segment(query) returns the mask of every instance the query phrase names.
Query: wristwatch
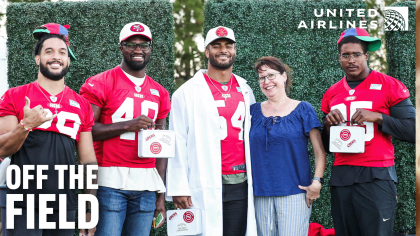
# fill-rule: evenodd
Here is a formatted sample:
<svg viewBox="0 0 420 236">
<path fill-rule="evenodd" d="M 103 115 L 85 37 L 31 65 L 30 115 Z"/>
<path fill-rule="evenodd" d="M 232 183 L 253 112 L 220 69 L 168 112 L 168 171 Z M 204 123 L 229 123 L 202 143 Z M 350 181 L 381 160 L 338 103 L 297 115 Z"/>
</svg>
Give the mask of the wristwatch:
<svg viewBox="0 0 420 236">
<path fill-rule="evenodd" d="M 320 182 L 321 184 L 321 186 L 324 182 L 323 178 L 317 177 L 313 177 L 312 181 L 316 180 Z"/>
</svg>

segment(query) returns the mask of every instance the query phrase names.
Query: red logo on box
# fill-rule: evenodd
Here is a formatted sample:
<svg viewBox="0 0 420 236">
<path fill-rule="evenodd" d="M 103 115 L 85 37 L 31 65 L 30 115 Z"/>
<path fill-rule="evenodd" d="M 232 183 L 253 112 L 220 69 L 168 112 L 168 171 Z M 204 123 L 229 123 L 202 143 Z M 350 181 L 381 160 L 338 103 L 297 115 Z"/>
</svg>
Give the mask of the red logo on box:
<svg viewBox="0 0 420 236">
<path fill-rule="evenodd" d="M 183 218 L 186 223 L 189 223 L 193 222 L 194 218 L 194 214 L 190 211 L 186 211 L 183 216 Z"/>
<path fill-rule="evenodd" d="M 152 138 L 155 137 L 155 134 L 153 134 L 149 136 L 146 138 L 146 142 L 147 141 Z"/>
<path fill-rule="evenodd" d="M 344 141 L 346 141 L 350 139 L 351 135 L 350 131 L 346 129 L 343 129 L 340 133 L 340 138 Z"/>
<path fill-rule="evenodd" d="M 153 142 L 150 146 L 150 151 L 154 154 L 159 154 L 161 152 L 162 148 L 161 144 L 157 142 Z"/>
<path fill-rule="evenodd" d="M 355 139 L 353 140 L 346 146 L 350 147 L 351 146 L 355 143 L 356 143 L 356 140 Z"/>
<path fill-rule="evenodd" d="M 172 214 L 169 218 L 170 221 L 173 217 L 177 216 L 177 214 L 176 212 Z"/>
</svg>

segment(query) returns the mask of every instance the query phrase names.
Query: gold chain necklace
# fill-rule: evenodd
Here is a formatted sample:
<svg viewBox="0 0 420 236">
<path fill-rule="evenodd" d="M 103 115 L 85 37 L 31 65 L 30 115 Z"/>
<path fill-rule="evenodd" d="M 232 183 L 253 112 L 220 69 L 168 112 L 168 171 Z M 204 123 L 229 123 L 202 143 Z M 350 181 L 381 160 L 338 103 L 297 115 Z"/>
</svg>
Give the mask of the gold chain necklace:
<svg viewBox="0 0 420 236">
<path fill-rule="evenodd" d="M 45 97 L 50 103 L 49 105 L 53 107 L 55 110 L 55 114 L 57 114 L 57 109 L 62 107 L 61 106 L 61 104 L 60 106 L 62 100 L 64 96 L 65 90 L 65 84 L 64 86 L 63 93 L 61 97 L 60 102 L 57 104 L 55 104 L 49 99 L 48 98 L 44 93 L 40 87 L 41 86 L 37 83 L 39 82 L 36 82 L 38 88 Z M 56 96 L 51 95 L 54 97 Z"/>
<path fill-rule="evenodd" d="M 231 97 L 230 93 L 232 84 L 232 79 L 230 79 L 230 86 L 228 92 L 225 94 L 220 91 L 215 85 L 212 81 L 212 79 L 208 76 L 209 78 L 210 81 L 215 88 L 220 92 L 222 96 L 225 100 L 226 102 L 226 99 Z M 207 70 L 206 72 L 207 76 L 208 74 L 207 75 Z"/>
</svg>

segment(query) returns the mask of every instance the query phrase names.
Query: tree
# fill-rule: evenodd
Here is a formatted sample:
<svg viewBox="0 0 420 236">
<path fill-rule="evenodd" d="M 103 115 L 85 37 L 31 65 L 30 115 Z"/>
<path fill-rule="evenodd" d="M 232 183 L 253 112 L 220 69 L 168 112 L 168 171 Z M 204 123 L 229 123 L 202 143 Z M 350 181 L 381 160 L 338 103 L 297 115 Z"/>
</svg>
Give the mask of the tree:
<svg viewBox="0 0 420 236">
<path fill-rule="evenodd" d="M 175 76 L 176 88 L 193 76 L 203 65 L 204 57 L 203 52 L 199 51 L 196 41 L 202 37 L 202 32 L 204 20 L 203 10 L 204 6 L 204 0 L 176 0 L 173 5 L 174 11 L 175 39 Z"/>
<path fill-rule="evenodd" d="M 364 0 L 366 4 L 366 9 L 376 9 L 379 14 L 373 18 L 369 18 L 370 21 L 374 20 L 378 22 L 378 27 L 375 29 L 370 28 L 369 31 L 370 36 L 382 39 L 382 45 L 379 51 L 369 52 L 370 67 L 374 69 L 383 73 L 386 73 L 388 69 L 388 65 L 386 59 L 385 36 L 384 29 L 382 26 L 385 18 L 385 14 L 384 7 L 389 6 L 394 2 L 398 2 L 401 0 L 382 0 L 378 2 L 378 0 Z"/>
</svg>

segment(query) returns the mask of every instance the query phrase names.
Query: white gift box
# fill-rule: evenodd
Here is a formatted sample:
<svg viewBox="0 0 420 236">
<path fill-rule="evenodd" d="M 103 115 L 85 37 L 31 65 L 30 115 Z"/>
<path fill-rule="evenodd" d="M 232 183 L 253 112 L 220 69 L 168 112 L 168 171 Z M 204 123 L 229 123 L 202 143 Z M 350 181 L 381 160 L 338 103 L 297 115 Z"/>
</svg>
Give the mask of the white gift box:
<svg viewBox="0 0 420 236">
<path fill-rule="evenodd" d="M 167 232 L 169 236 L 182 235 L 197 235 L 202 233 L 202 225 L 201 210 L 197 208 L 189 208 L 191 209 L 173 210 L 167 210 Z"/>
<path fill-rule="evenodd" d="M 174 157 L 175 151 L 175 132 L 167 130 L 143 130 L 139 132 L 138 141 L 138 156 L 141 158 L 170 158 Z"/>
<path fill-rule="evenodd" d="M 330 152 L 337 153 L 364 153 L 365 149 L 365 128 L 361 127 L 353 126 L 330 126 L 330 142 L 329 146 Z"/>
</svg>

